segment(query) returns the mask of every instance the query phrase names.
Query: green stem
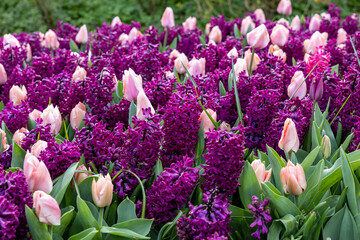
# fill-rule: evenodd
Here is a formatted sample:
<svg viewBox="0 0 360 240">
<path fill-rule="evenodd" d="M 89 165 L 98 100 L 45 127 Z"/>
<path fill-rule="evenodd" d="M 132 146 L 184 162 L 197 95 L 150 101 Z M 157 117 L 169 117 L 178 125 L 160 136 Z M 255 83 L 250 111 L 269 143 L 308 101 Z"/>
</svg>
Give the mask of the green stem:
<svg viewBox="0 0 360 240">
<path fill-rule="evenodd" d="M 252 48 L 252 52 L 250 64 L 249 71 L 249 76 L 253 75 L 252 74 L 252 68 L 253 60 L 255 52 L 255 48 Z"/>
<path fill-rule="evenodd" d="M 69 140 L 69 136 L 68 135 L 66 125 L 64 120 L 63 122 L 64 128 L 66 140 L 70 141 Z"/>
<path fill-rule="evenodd" d="M 103 220 L 104 211 L 104 207 L 100 207 L 99 215 L 99 219 L 98 220 L 100 229 L 101 229 Z"/>
<path fill-rule="evenodd" d="M 53 48 L 50 48 L 51 54 L 51 58 L 54 59 L 54 52 Z"/>
<path fill-rule="evenodd" d="M 352 45 L 354 52 L 355 55 L 357 59 L 359 65 L 360 67 L 360 60 L 358 55 L 354 44 L 352 40 L 352 37 L 350 37 L 350 41 Z"/>
<path fill-rule="evenodd" d="M 74 176 L 73 175 L 73 180 L 75 188 L 76 191 L 78 196 L 81 197 L 80 194 L 78 186 Z"/>
<path fill-rule="evenodd" d="M 243 119 L 243 116 L 241 108 L 241 105 L 238 94 L 236 78 L 234 66 L 233 56 L 232 58 L 232 64 L 233 84 L 236 103 L 237 111 L 239 120 L 244 127 Z"/>
<path fill-rule="evenodd" d="M 165 32 L 164 43 L 163 42 L 164 50 L 167 44 L 168 34 L 168 28 L 165 28 Z"/>
<path fill-rule="evenodd" d="M 289 154 L 288 152 L 289 157 L 289 161 L 291 161 L 292 152 L 294 151 L 290 150 Z"/>
<path fill-rule="evenodd" d="M 51 238 L 52 240 L 53 238 L 53 236 L 52 231 L 53 233 L 52 229 L 52 225 L 48 225 L 48 230 L 50 234 Z"/>
<path fill-rule="evenodd" d="M 335 116 L 330 123 L 331 126 L 332 124 L 335 120 L 338 115 L 349 99 L 351 95 L 350 93 L 349 95 L 345 101 L 344 103 L 336 114 Z"/>
</svg>

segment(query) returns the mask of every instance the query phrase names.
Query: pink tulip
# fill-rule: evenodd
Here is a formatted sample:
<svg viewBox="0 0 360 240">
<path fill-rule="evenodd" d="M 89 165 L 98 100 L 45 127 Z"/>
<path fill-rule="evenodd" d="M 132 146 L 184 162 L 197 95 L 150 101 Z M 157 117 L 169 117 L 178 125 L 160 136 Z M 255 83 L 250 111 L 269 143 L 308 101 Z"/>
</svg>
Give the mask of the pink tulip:
<svg viewBox="0 0 360 240">
<path fill-rule="evenodd" d="M 175 22 L 174 15 L 173 11 L 171 7 L 167 7 L 165 10 L 161 19 L 161 25 L 165 28 L 171 28 L 175 26 Z"/>
<path fill-rule="evenodd" d="M 130 42 L 129 35 L 128 35 L 124 33 L 122 33 L 119 38 L 119 41 L 121 45 L 124 45 Z"/>
<path fill-rule="evenodd" d="M 59 206 L 56 200 L 51 196 L 42 191 L 35 191 L 33 197 L 33 207 L 35 208 L 35 212 L 40 222 L 44 223 L 48 225 L 52 225 L 57 226 L 61 224 L 61 211 Z"/>
<path fill-rule="evenodd" d="M 43 191 L 47 193 L 50 193 L 53 187 L 53 185 L 51 177 L 49 172 L 45 164 L 32 154 L 28 152 L 25 156 L 23 170 L 24 168 L 24 174 L 30 191 L 33 192 L 39 190 Z"/>
<path fill-rule="evenodd" d="M 226 131 L 230 131 L 231 129 L 231 128 L 230 124 L 227 123 L 223 121 L 220 125 L 220 127 L 219 125 L 220 130 Z"/>
<path fill-rule="evenodd" d="M 73 73 L 71 81 L 74 82 L 84 81 L 86 79 L 87 75 L 87 71 L 83 68 L 79 66 L 77 66 L 74 73 Z"/>
<path fill-rule="evenodd" d="M 244 18 L 241 23 L 240 33 L 243 35 L 245 35 L 249 32 L 248 31 L 250 27 L 250 31 L 254 29 L 255 28 L 255 24 L 250 16 L 248 16 Z"/>
<path fill-rule="evenodd" d="M 176 59 L 174 62 L 175 69 L 179 74 L 183 74 L 187 72 L 186 71 L 185 69 L 186 67 L 188 70 L 189 66 L 189 62 L 188 59 L 185 54 L 181 53 Z M 184 67 L 185 65 L 185 68 Z"/>
<path fill-rule="evenodd" d="M 74 176 L 77 184 L 79 185 L 82 181 L 86 179 L 87 177 L 92 176 L 92 174 L 87 172 L 75 172 Z M 91 171 L 87 169 L 84 165 L 80 165 L 77 169 L 78 170 L 89 171 Z"/>
<path fill-rule="evenodd" d="M 277 22 L 277 24 L 281 24 L 285 26 L 285 27 L 289 27 L 289 23 L 286 19 L 282 18 L 280 18 Z"/>
<path fill-rule="evenodd" d="M 283 46 L 287 43 L 289 36 L 289 31 L 284 25 L 278 24 L 273 28 L 271 35 L 270 34 L 271 42 L 274 44 L 282 47 Z"/>
<path fill-rule="evenodd" d="M 218 43 L 222 41 L 222 33 L 219 27 L 217 26 L 216 26 L 212 28 L 209 34 L 209 40 L 213 40 L 216 43 Z"/>
<path fill-rule="evenodd" d="M 258 20 L 260 24 L 262 24 L 266 22 L 266 18 L 264 13 L 262 9 L 260 7 L 258 10 L 257 8 L 254 12 L 256 19 L 257 20 Z"/>
<path fill-rule="evenodd" d="M 261 49 L 265 48 L 268 44 L 270 40 L 268 32 L 266 26 L 263 24 L 261 24 L 261 25 L 254 29 L 250 32 L 247 35 L 247 41 L 248 43 L 252 48 Z"/>
<path fill-rule="evenodd" d="M 7 81 L 7 74 L 3 65 L 0 63 L 0 85 L 2 85 L 6 83 Z"/>
<path fill-rule="evenodd" d="M 190 17 L 188 18 L 187 18 L 185 22 L 182 24 L 184 29 L 184 31 L 190 31 L 196 29 L 196 24 L 197 20 L 196 17 Z"/>
<path fill-rule="evenodd" d="M 278 5 L 277 10 L 278 13 L 281 14 L 287 15 L 291 15 L 292 11 L 292 5 L 290 0 L 281 0 Z"/>
<path fill-rule="evenodd" d="M 254 160 L 251 164 L 252 168 L 253 168 L 259 183 L 260 184 L 264 182 L 265 182 L 269 181 L 271 176 L 272 170 L 272 169 L 266 171 L 265 169 L 265 165 L 260 161 L 262 160 L 256 159 L 258 160 Z"/>
<path fill-rule="evenodd" d="M 0 130 L 1 140 L 0 138 L 3 147 L 3 151 L 1 152 L 4 152 L 10 147 L 7 145 L 7 141 L 6 134 L 1 128 Z"/>
<path fill-rule="evenodd" d="M 45 47 L 51 49 L 49 48 L 54 49 L 55 49 L 59 48 L 59 44 L 60 45 L 57 39 L 56 33 L 50 29 L 50 30 L 47 31 L 45 35 Z"/>
<path fill-rule="evenodd" d="M 209 47 L 211 45 L 216 46 L 217 45 L 216 42 L 210 39 L 209 39 L 208 43 Z"/>
<path fill-rule="evenodd" d="M 78 129 L 82 120 L 84 117 L 86 113 L 86 108 L 84 104 L 80 102 L 72 109 L 70 116 L 70 123 L 73 129 Z"/>
<path fill-rule="evenodd" d="M 205 66 L 206 62 L 205 58 L 195 59 L 194 57 L 189 63 L 189 72 L 192 76 L 201 75 L 205 75 Z"/>
<path fill-rule="evenodd" d="M 13 136 L 13 141 L 17 143 L 20 147 L 21 145 L 21 144 L 24 138 L 26 138 L 25 134 L 23 134 L 29 131 L 25 128 L 20 128 L 22 129 L 18 129 L 17 132 L 16 130 Z"/>
<path fill-rule="evenodd" d="M 312 32 L 318 31 L 320 28 L 321 21 L 322 21 L 320 16 L 317 14 L 316 14 L 311 18 L 309 26 L 309 30 Z"/>
<path fill-rule="evenodd" d="M 236 78 L 238 81 L 239 75 L 239 73 L 245 71 L 245 75 L 248 76 L 248 67 L 245 59 L 238 58 L 236 61 L 235 65 L 234 63 L 234 69 Z"/>
<path fill-rule="evenodd" d="M 301 28 L 301 23 L 300 19 L 298 15 L 296 15 L 293 19 L 291 23 L 290 28 L 295 31 L 299 31 Z"/>
<path fill-rule="evenodd" d="M 203 129 L 204 133 L 206 133 L 215 129 L 215 127 L 214 125 L 208 116 L 205 111 L 202 111 L 202 112 L 199 119 L 199 123 L 200 127 L 203 121 Z M 207 109 L 207 111 L 211 117 L 212 117 L 215 122 L 217 121 L 217 113 L 211 109 Z"/>
<path fill-rule="evenodd" d="M 321 18 L 324 20 L 329 20 L 330 22 L 331 16 L 329 13 L 324 12 L 322 13 L 321 14 Z"/>
<path fill-rule="evenodd" d="M 123 76 L 122 75 L 123 88 L 124 98 L 130 102 L 136 100 L 139 93 L 143 89 L 142 86 L 142 78 L 141 76 L 136 74 L 130 67 L 129 70 L 125 70 Z"/>
<path fill-rule="evenodd" d="M 342 28 L 341 27 L 338 31 L 337 36 L 337 45 L 339 45 L 345 43 L 347 38 L 347 32 Z"/>
<path fill-rule="evenodd" d="M 116 27 L 114 26 L 118 25 L 120 26 L 122 23 L 119 17 L 117 16 L 115 17 L 114 17 L 111 23 L 111 27 Z"/>
<path fill-rule="evenodd" d="M 306 52 L 307 53 L 311 55 L 316 53 L 318 48 L 320 47 L 324 47 L 327 43 L 328 34 L 326 32 L 322 33 L 321 33 L 317 31 L 314 33 L 313 33 L 310 39 L 311 40 L 307 39 L 304 42 L 304 48 Z"/>
<path fill-rule="evenodd" d="M 258 55 L 255 52 L 253 59 L 252 66 L 252 70 L 251 70 L 252 72 L 256 70 L 258 65 L 259 65 L 260 61 L 261 61 Z M 245 53 L 244 58 L 246 62 L 246 64 L 250 69 L 250 65 L 252 53 L 250 49 L 248 49 Z"/>
<path fill-rule="evenodd" d="M 234 47 L 228 52 L 227 57 L 235 59 L 238 58 L 238 52 L 236 48 Z"/>
<path fill-rule="evenodd" d="M 45 36 L 42 32 L 38 32 L 40 44 L 40 46 L 45 47 Z"/>
<path fill-rule="evenodd" d="M 165 74 L 166 77 L 169 78 L 174 78 L 175 77 L 174 72 L 170 71 L 166 71 Z"/>
<path fill-rule="evenodd" d="M 169 62 L 171 59 L 175 59 L 180 56 L 180 52 L 178 50 L 174 49 L 174 51 L 173 49 L 169 56 Z"/>
<path fill-rule="evenodd" d="M 211 24 L 209 23 L 207 23 L 205 27 L 205 32 L 207 36 L 210 32 Z"/>
<path fill-rule="evenodd" d="M 46 150 L 46 149 L 48 145 L 48 143 L 42 140 L 38 140 L 31 148 L 31 154 L 32 154 L 37 158 L 39 158 L 42 151 Z"/>
<path fill-rule="evenodd" d="M 285 52 L 281 49 L 277 50 L 272 52 L 273 55 L 278 57 L 282 59 L 285 64 L 287 57 L 286 52 Z"/>
<path fill-rule="evenodd" d="M 62 120 L 60 112 L 57 106 L 54 109 L 53 105 L 50 105 L 42 112 L 41 116 L 42 122 L 43 125 L 50 124 L 50 131 L 53 136 L 54 136 L 60 131 L 62 123 Z"/>
<path fill-rule="evenodd" d="M 35 121 L 41 118 L 41 116 L 42 112 L 36 109 L 35 109 L 29 114 L 29 118 L 33 120 L 34 121 Z"/>
<path fill-rule="evenodd" d="M 155 111 L 149 100 L 145 94 L 143 90 L 141 90 L 138 95 L 137 98 L 137 109 L 136 114 L 137 118 L 142 120 L 145 119 L 145 114 L 144 116 L 143 109 L 151 108 L 150 109 L 151 114 L 155 114 Z"/>
<path fill-rule="evenodd" d="M 15 106 L 21 105 L 21 101 L 26 101 L 27 99 L 27 91 L 25 86 L 20 87 L 16 85 L 13 85 L 9 92 L 9 100 L 14 103 L 12 104 Z"/>
<path fill-rule="evenodd" d="M 131 42 L 139 37 L 143 36 L 142 34 L 137 28 L 133 27 L 129 33 L 129 42 Z"/>
<path fill-rule="evenodd" d="M 282 183 L 283 187 L 285 193 L 289 193 L 293 195 L 299 195 L 306 189 L 307 185 L 304 171 L 301 165 L 297 163 L 296 166 L 289 160 L 286 167 L 282 168 L 280 172 L 280 179 Z"/>
<path fill-rule="evenodd" d="M 296 127 L 294 122 L 289 118 L 287 118 L 284 124 L 283 130 L 282 133 L 281 138 L 278 144 L 279 148 L 285 151 L 285 152 L 289 152 L 292 151 L 297 152 L 299 148 L 299 139 L 297 133 Z"/>
<path fill-rule="evenodd" d="M 291 82 L 288 87 L 287 92 L 288 92 L 288 96 L 290 97 L 293 95 L 294 98 L 298 97 L 299 99 L 303 99 L 306 95 L 307 91 L 306 82 L 304 81 L 303 83 L 304 77 L 303 72 L 301 71 L 296 71 L 294 75 L 291 80 Z M 298 87 L 300 87 L 299 88 L 295 94 L 294 93 Z"/>
<path fill-rule="evenodd" d="M 32 57 L 32 52 L 30 44 L 27 43 L 25 48 L 26 52 L 26 60 L 27 62 L 31 61 Z"/>
<path fill-rule="evenodd" d="M 12 48 L 13 47 L 20 47 L 20 44 L 18 40 L 11 34 L 5 34 L 3 38 L 3 41 L 4 49 L 6 49 L 10 47 Z"/>
<path fill-rule="evenodd" d="M 108 173 L 105 178 L 101 173 L 97 181 L 96 182 L 94 178 L 92 184 L 92 195 L 94 203 L 99 207 L 103 207 L 108 206 L 111 204 L 113 196 L 113 185 L 111 181 L 110 175 Z"/>
<path fill-rule="evenodd" d="M 86 44 L 88 41 L 88 31 L 86 25 L 84 24 L 79 30 L 79 31 L 76 36 L 75 41 L 78 43 L 82 44 Z"/>
</svg>

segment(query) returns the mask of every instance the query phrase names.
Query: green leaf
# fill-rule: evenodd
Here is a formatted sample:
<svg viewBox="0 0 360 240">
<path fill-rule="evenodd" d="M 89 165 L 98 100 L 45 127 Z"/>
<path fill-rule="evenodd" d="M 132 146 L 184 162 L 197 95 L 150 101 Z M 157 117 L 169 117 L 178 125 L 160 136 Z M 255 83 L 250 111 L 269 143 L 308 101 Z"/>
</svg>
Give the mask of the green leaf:
<svg viewBox="0 0 360 240">
<path fill-rule="evenodd" d="M 204 123 L 204 121 L 202 121 L 201 124 L 200 129 L 199 127 L 198 137 L 195 150 L 196 150 L 195 159 L 200 159 L 200 158 L 202 155 L 203 151 L 205 147 L 205 140 L 203 127 Z M 198 163 L 197 165 L 199 165 Z"/>
<path fill-rule="evenodd" d="M 78 195 L 77 197 L 77 204 L 78 212 L 73 223 L 71 228 L 69 232 L 71 236 L 72 235 L 76 234 L 86 229 L 94 227 L 99 230 L 99 225 L 97 221 L 94 217 L 90 209 L 84 200 L 82 200 Z"/>
<path fill-rule="evenodd" d="M 59 206 L 63 198 L 67 188 L 73 177 L 76 169 L 78 165 L 78 162 L 72 164 L 58 180 L 56 184 L 54 186 L 50 194 L 50 195 L 58 202 Z"/>
<path fill-rule="evenodd" d="M 35 121 L 29 118 L 28 120 L 27 127 L 29 131 L 30 131 L 36 128 L 37 124 Z"/>
<path fill-rule="evenodd" d="M 280 179 L 280 174 L 281 168 L 285 167 L 286 166 L 284 161 L 282 159 L 276 152 L 275 150 L 268 146 L 267 145 L 267 150 L 268 156 L 272 169 L 272 175 L 274 176 L 275 182 L 276 187 L 280 190 L 281 193 L 283 193 L 283 186 Z"/>
<path fill-rule="evenodd" d="M 346 151 L 348 147 L 352 140 L 354 133 L 351 133 L 344 141 L 340 147 L 345 151 Z"/>
<path fill-rule="evenodd" d="M 2 121 L 2 129 L 5 133 L 6 134 L 7 144 L 10 145 L 12 144 L 13 135 L 9 130 L 6 125 L 4 121 Z"/>
<path fill-rule="evenodd" d="M 25 208 L 25 212 L 26 214 L 27 224 L 28 224 L 32 239 L 37 240 L 52 240 L 51 236 L 47 229 L 47 225 L 43 223 L 39 222 L 38 218 L 37 218 L 32 210 L 26 204 Z"/>
<path fill-rule="evenodd" d="M 114 200 L 112 204 L 106 208 L 106 212 L 107 210 L 108 212 L 107 216 L 105 213 L 106 218 L 105 216 L 104 218 L 108 224 L 110 226 L 116 223 L 116 219 L 117 211 L 118 201 L 116 200 Z"/>
<path fill-rule="evenodd" d="M 98 230 L 96 228 L 92 227 L 93 228 L 89 228 L 75 235 L 71 236 L 68 240 L 90 240 L 94 238 L 98 232 Z"/>
<path fill-rule="evenodd" d="M 338 122 L 337 132 L 336 137 L 336 141 L 338 145 L 340 145 L 342 137 L 342 126 L 341 122 Z"/>
<path fill-rule="evenodd" d="M 132 231 L 138 234 L 146 236 L 148 234 L 149 234 L 153 221 L 153 219 L 134 219 L 116 224 L 111 227 L 127 229 Z"/>
<path fill-rule="evenodd" d="M 78 186 L 79 191 L 80 195 L 83 200 L 93 202 L 92 195 L 92 183 L 94 178 L 98 178 L 95 176 L 89 176 L 81 182 Z"/>
<path fill-rule="evenodd" d="M 174 39 L 171 43 L 169 47 L 169 49 L 176 49 L 177 45 L 177 38 L 174 38 Z"/>
<path fill-rule="evenodd" d="M 104 233 L 106 233 L 117 236 L 129 238 L 134 239 L 150 239 L 150 238 L 139 234 L 128 229 L 123 228 L 109 227 L 104 226 L 101 228 L 101 232 Z"/>
<path fill-rule="evenodd" d="M 226 96 L 227 93 L 224 86 L 222 81 L 220 81 L 219 84 L 219 88 L 220 96 Z"/>
<path fill-rule="evenodd" d="M 314 148 L 307 156 L 303 161 L 301 164 L 301 166 L 302 166 L 305 173 L 308 171 L 308 170 L 312 165 L 318 155 L 319 151 L 320 151 L 320 147 L 318 146 Z"/>
<path fill-rule="evenodd" d="M 253 168 L 247 160 L 244 165 L 244 169 L 241 174 L 239 180 L 240 185 L 239 188 L 239 193 L 241 201 L 245 207 L 252 203 L 251 197 L 255 195 L 260 198 L 262 191 L 254 170 Z"/>
<path fill-rule="evenodd" d="M 156 178 L 164 171 L 163 168 L 162 163 L 160 159 L 157 159 L 157 161 L 154 168 L 154 173 Z"/>
<path fill-rule="evenodd" d="M 234 30 L 233 28 L 235 38 L 241 38 L 241 35 L 237 24 L 235 22 L 234 26 Z"/>
<path fill-rule="evenodd" d="M 118 81 L 117 85 L 116 92 L 117 97 L 121 100 L 124 96 L 123 89 L 123 83 L 122 81 Z"/>
<path fill-rule="evenodd" d="M 292 63 L 294 67 L 297 63 L 294 57 L 292 57 Z"/>
<path fill-rule="evenodd" d="M 232 75 L 232 69 L 229 73 L 228 78 L 228 90 L 229 92 L 232 91 L 233 86 Z"/>
<path fill-rule="evenodd" d="M 129 116 L 128 123 L 130 127 L 131 125 L 131 129 L 133 127 L 132 118 L 132 117 L 136 115 L 136 112 L 137 108 L 133 100 L 130 105 L 129 112 Z"/>
<path fill-rule="evenodd" d="M 335 209 L 336 212 L 340 210 L 344 205 L 345 204 L 346 196 L 348 188 L 349 187 L 345 187 L 341 194 Z"/>
<path fill-rule="evenodd" d="M 80 51 L 80 50 L 76 43 L 71 39 L 70 40 L 70 48 L 72 52 L 76 52 L 79 53 Z"/>
<path fill-rule="evenodd" d="M 0 104 L 0 113 L 4 108 L 5 110 L 5 107 L 3 101 L 1 101 Z"/>
<path fill-rule="evenodd" d="M 331 69 L 331 73 L 334 74 L 336 73 L 334 72 L 339 73 L 339 64 L 332 66 Z"/>
<path fill-rule="evenodd" d="M 135 210 L 136 210 L 135 205 L 132 201 L 127 198 L 120 203 L 117 209 L 118 218 L 117 223 L 120 223 L 128 221 L 137 218 Z"/>
<path fill-rule="evenodd" d="M 236 105 L 238 116 L 239 119 L 241 123 L 243 123 L 242 119 L 243 115 L 242 113 L 241 106 L 238 93 L 236 81 L 235 71 L 234 66 L 234 62 L 232 58 L 232 71 L 233 77 L 232 81 L 233 79 L 234 91 L 235 95 Z"/>
<path fill-rule="evenodd" d="M 62 215 L 61 220 L 61 224 L 58 226 L 53 226 L 53 232 L 54 234 L 58 234 L 59 236 L 63 236 L 63 235 L 66 230 L 68 226 L 72 220 L 75 214 L 74 209 L 75 208 L 71 206 L 71 208 L 69 208 L 69 211 L 67 211 Z"/>
<path fill-rule="evenodd" d="M 282 230 L 285 230 L 283 234 L 282 233 L 282 238 L 289 236 L 294 233 L 297 229 L 298 227 L 298 223 L 296 219 L 293 215 L 288 214 L 283 217 L 274 221 L 269 229 L 267 239 L 272 240 L 281 238 L 280 237 L 280 232 L 281 234 Z"/>
<path fill-rule="evenodd" d="M 26 155 L 25 149 L 24 151 L 16 142 L 13 142 L 13 149 L 12 156 L 11 167 L 17 167 L 23 169 L 25 155 Z"/>
<path fill-rule="evenodd" d="M 165 230 L 163 235 L 162 236 L 164 237 L 175 227 L 178 220 L 183 214 L 182 210 L 181 212 L 180 210 L 177 215 L 174 218 L 172 222 L 167 222 L 170 223 Z"/>
<path fill-rule="evenodd" d="M 316 122 L 314 120 L 313 125 L 311 131 L 312 129 L 312 135 L 311 133 L 312 139 L 312 149 L 316 148 L 317 146 L 321 146 L 321 142 L 322 140 L 320 130 Z"/>
</svg>

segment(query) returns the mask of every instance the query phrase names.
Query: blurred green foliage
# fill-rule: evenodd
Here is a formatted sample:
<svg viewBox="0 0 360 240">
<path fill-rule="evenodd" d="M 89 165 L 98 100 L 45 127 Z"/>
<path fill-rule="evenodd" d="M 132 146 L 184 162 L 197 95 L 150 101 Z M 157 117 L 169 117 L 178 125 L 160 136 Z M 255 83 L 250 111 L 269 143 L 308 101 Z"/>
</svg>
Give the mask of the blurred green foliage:
<svg viewBox="0 0 360 240">
<path fill-rule="evenodd" d="M 80 27 L 82 24 L 86 24 L 91 31 L 102 24 L 105 21 L 110 23 L 113 17 L 119 16 L 123 22 L 130 23 L 132 20 L 140 22 L 144 28 L 150 25 L 160 26 L 160 19 L 166 6 L 171 6 L 174 10 L 177 25 L 181 24 L 188 16 L 196 16 L 198 19 L 198 25 L 202 27 L 208 22 L 211 16 L 225 15 L 227 19 L 233 19 L 239 17 L 243 17 L 245 13 L 260 7 L 264 9 L 266 16 L 271 19 L 276 16 L 276 6 L 280 0 L 0 0 L 0 34 L 25 31 L 26 32 L 40 31 L 44 32 L 49 28 L 55 27 L 57 21 L 64 21 Z M 316 12 L 321 12 L 325 11 L 330 3 L 330 0 L 293 0 L 293 14 L 303 15 L 302 14 L 310 15 Z M 342 14 L 345 16 L 360 10 L 360 0 L 333 0 L 342 10 Z"/>
</svg>

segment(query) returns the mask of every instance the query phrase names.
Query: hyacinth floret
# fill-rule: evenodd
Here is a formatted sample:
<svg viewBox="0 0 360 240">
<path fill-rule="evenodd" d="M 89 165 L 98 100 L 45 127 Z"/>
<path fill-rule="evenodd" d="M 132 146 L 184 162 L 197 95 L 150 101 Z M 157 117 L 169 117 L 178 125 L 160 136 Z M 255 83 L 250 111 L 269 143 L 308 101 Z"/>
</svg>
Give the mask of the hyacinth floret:
<svg viewBox="0 0 360 240">
<path fill-rule="evenodd" d="M 271 219 L 270 213 L 270 209 L 266 209 L 267 205 L 269 204 L 269 200 L 265 198 L 263 202 L 259 201 L 258 197 L 254 196 L 252 196 L 252 203 L 247 206 L 247 207 L 251 212 L 252 216 L 253 214 L 254 222 L 249 226 L 252 228 L 256 226 L 257 228 L 255 232 L 250 235 L 259 240 L 261 239 L 261 234 L 265 234 L 268 233 L 268 229 L 265 225 L 270 222 L 272 218 Z"/>
</svg>

